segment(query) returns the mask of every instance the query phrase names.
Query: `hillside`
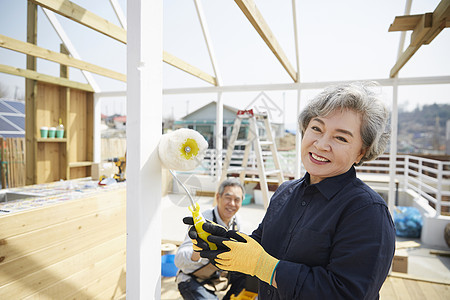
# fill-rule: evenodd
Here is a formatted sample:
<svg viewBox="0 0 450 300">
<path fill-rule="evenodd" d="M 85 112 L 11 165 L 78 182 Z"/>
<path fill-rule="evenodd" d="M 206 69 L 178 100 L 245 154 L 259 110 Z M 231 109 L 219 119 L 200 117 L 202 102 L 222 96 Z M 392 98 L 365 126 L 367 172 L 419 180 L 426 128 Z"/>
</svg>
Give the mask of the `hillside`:
<svg viewBox="0 0 450 300">
<path fill-rule="evenodd" d="M 450 118 L 450 104 L 433 104 L 431 105 L 425 105 L 421 108 L 417 108 L 413 111 L 409 112 L 399 112 L 398 126 L 398 152 L 402 153 L 431 154 L 445 153 L 446 137 L 446 123 Z"/>
</svg>

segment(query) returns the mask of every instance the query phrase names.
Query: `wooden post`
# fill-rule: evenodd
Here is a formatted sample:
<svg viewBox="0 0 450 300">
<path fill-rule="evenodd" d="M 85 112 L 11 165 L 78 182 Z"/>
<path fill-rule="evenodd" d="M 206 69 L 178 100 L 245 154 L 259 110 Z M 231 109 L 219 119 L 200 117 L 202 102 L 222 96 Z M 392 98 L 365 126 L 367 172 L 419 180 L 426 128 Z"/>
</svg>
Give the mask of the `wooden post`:
<svg viewBox="0 0 450 300">
<path fill-rule="evenodd" d="M 35 100 L 37 89 L 37 85 L 36 80 L 26 79 L 25 82 L 26 105 L 25 114 L 26 114 L 25 123 L 26 151 L 26 185 L 35 184 L 37 176 L 36 163 L 37 143 L 35 141 L 38 130 L 36 127 L 35 114 Z M 37 44 L 37 5 L 30 1 L 28 1 L 27 16 L 27 43 Z M 28 70 L 36 71 L 36 58 L 30 55 L 27 55 L 26 60 L 26 66 Z"/>
<path fill-rule="evenodd" d="M 5 154 L 4 150 L 5 144 L 4 145 L 5 141 L 3 138 L 0 138 L 0 165 L 1 181 L 2 189 L 6 189 L 7 187 L 6 181 L 5 162 Z"/>
<path fill-rule="evenodd" d="M 126 293 L 127 299 L 160 299 L 161 294 L 161 166 L 158 155 L 158 145 L 162 131 L 162 0 L 155 0 L 149 1 L 138 0 L 127 2 L 128 35 L 127 56 L 127 142 L 128 146 L 127 151 L 127 258 Z M 177 223 L 181 220 L 172 220 Z"/>
<path fill-rule="evenodd" d="M 59 117 L 62 121 L 62 123 L 65 127 L 65 136 L 68 137 L 68 119 L 70 108 L 70 88 L 62 86 L 60 88 L 60 113 Z M 60 164 L 59 175 L 61 179 L 70 180 L 70 170 L 68 162 L 68 157 L 69 141 L 67 138 L 67 142 L 62 143 L 59 145 L 60 157 Z M 60 64 L 60 77 L 63 78 L 69 79 L 69 68 L 65 65 Z M 68 50 L 64 44 L 60 44 L 60 52 L 64 54 L 69 54 Z"/>
</svg>

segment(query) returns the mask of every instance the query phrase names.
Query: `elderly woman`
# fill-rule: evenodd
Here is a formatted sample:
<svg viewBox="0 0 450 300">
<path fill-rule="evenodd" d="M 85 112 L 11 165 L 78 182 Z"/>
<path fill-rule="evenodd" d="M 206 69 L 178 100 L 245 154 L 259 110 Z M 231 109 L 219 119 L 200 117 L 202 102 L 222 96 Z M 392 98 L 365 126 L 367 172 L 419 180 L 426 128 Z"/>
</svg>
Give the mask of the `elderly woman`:
<svg viewBox="0 0 450 300">
<path fill-rule="evenodd" d="M 204 225 L 204 229 L 212 233 L 208 240 L 217 244 L 219 249 L 212 251 L 197 237 L 197 249 L 202 257 L 208 258 L 220 269 L 237 271 L 258 277 L 260 282 L 258 299 L 378 299 L 380 289 L 389 271 L 395 248 L 395 233 L 393 221 L 385 201 L 372 189 L 356 177 L 355 166 L 374 159 L 384 151 L 389 138 L 388 111 L 367 84 L 352 83 L 326 89 L 308 104 L 299 117 L 299 125 L 302 135 L 301 152 L 302 162 L 307 172 L 303 178 L 283 183 L 274 194 L 264 218 L 250 237 L 238 232 L 225 230 L 210 223 Z"/>
</svg>

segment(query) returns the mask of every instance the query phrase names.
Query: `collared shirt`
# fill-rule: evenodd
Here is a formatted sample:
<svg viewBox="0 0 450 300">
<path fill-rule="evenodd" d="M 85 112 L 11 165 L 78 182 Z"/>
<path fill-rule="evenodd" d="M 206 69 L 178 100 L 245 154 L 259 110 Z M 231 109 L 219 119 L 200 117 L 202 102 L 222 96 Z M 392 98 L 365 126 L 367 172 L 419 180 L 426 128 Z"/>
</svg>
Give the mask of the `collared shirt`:
<svg viewBox="0 0 450 300">
<path fill-rule="evenodd" d="M 395 233 L 394 224 L 385 201 L 373 190 L 357 178 L 353 167 L 347 172 L 335 177 L 327 178 L 316 184 L 309 184 L 309 173 L 302 179 L 283 183 L 273 195 L 264 218 L 258 228 L 252 233 L 252 237 L 259 242 L 268 253 L 280 260 L 276 270 L 276 288 L 260 281 L 259 299 L 347 299 L 378 299 L 380 289 L 389 271 L 395 248 Z"/>
<path fill-rule="evenodd" d="M 201 258 L 197 261 L 193 261 L 191 257 L 193 253 L 193 246 L 192 241 L 186 233 L 185 239 L 179 247 L 175 256 L 174 262 L 177 267 L 182 271 L 177 274 L 176 282 L 179 283 L 191 279 L 191 277 L 187 274 L 191 273 L 195 271 L 201 267 L 209 263 L 209 260 L 205 258 Z M 202 212 L 204 218 L 208 220 L 213 221 L 229 229 L 241 230 L 240 229 L 241 224 L 240 217 L 237 212 L 234 217 L 230 220 L 229 224 L 225 224 L 225 223 L 221 218 L 218 211 L 217 206 L 212 209 L 207 210 Z"/>
</svg>

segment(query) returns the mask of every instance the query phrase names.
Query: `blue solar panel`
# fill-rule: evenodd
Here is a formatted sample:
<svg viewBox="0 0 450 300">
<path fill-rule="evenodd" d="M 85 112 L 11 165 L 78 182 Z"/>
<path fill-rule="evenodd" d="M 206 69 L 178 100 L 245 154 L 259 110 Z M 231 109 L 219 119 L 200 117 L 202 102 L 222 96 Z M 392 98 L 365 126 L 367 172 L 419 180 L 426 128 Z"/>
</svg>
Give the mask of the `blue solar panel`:
<svg viewBox="0 0 450 300">
<path fill-rule="evenodd" d="M 0 134 L 0 137 L 7 138 L 22 138 L 26 135 L 22 134 Z"/>
<path fill-rule="evenodd" d="M 0 118 L 0 131 L 17 131 L 17 128 L 16 128 L 4 120 Z"/>
<path fill-rule="evenodd" d="M 23 130 L 25 130 L 25 118 L 22 116 L 2 116 L 7 119 L 13 123 L 18 126 Z"/>
<path fill-rule="evenodd" d="M 2 102 L 0 100 L 0 112 L 13 113 L 17 113 L 17 112 L 13 110 L 8 107 Z"/>
<path fill-rule="evenodd" d="M 8 100 L 4 99 L 0 99 L 0 136 L 5 138 L 16 137 L 24 137 L 25 125 L 25 102 L 21 101 Z"/>
<path fill-rule="evenodd" d="M 25 113 L 25 102 L 19 101 L 15 101 L 3 100 L 5 103 L 11 106 L 22 113 Z"/>
</svg>

